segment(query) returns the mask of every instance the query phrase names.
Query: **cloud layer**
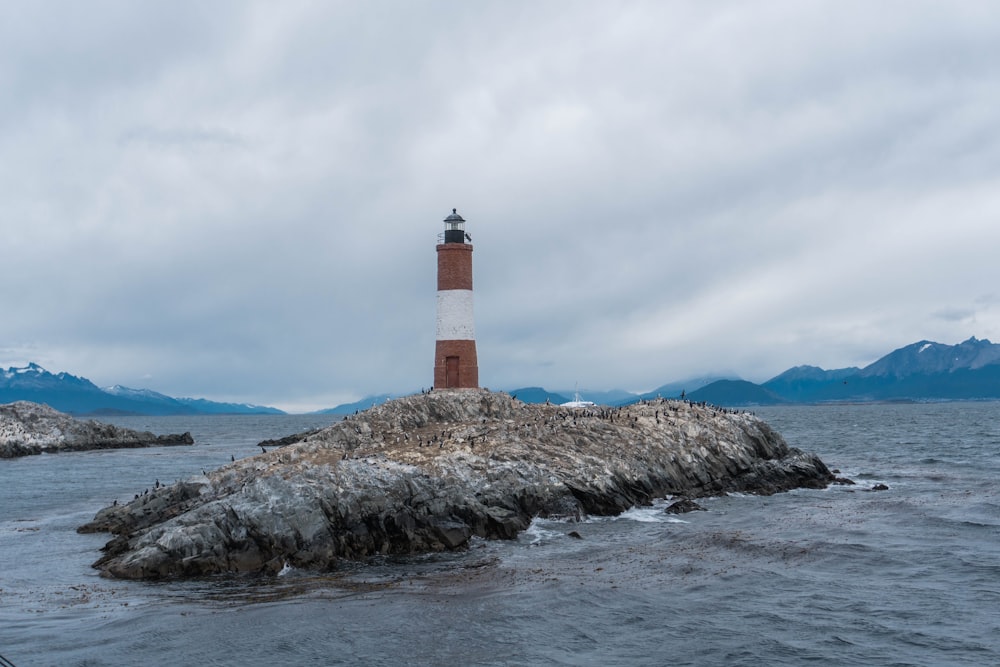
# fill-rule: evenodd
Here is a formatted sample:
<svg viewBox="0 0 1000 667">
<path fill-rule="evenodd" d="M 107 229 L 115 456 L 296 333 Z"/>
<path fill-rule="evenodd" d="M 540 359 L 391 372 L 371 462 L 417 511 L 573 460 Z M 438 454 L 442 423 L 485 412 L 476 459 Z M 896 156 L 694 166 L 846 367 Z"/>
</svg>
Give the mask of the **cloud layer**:
<svg viewBox="0 0 1000 667">
<path fill-rule="evenodd" d="M 298 409 L 324 407 L 371 392 L 415 390 L 432 382 L 436 237 L 452 206 L 465 216 L 475 244 L 476 327 L 483 384 L 495 388 L 529 384 L 638 389 L 717 371 L 760 381 L 802 362 L 830 368 L 865 364 L 896 347 L 925 338 L 947 343 L 1000 336 L 1000 144 L 994 122 L 1000 103 L 1000 8 L 989 2 L 460 3 L 180 2 L 157 7 L 123 2 L 43 2 L 0 7 L 0 223 L 4 235 L 0 279 L 0 363 L 34 361 L 107 383 Z"/>
</svg>

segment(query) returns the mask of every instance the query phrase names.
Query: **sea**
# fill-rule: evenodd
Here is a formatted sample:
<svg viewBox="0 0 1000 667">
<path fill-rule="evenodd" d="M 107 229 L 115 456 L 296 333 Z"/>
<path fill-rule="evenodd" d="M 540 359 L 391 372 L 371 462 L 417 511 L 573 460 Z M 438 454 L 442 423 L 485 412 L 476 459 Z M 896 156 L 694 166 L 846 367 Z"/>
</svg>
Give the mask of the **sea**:
<svg viewBox="0 0 1000 667">
<path fill-rule="evenodd" d="M 1000 402 L 950 403 L 781 407 L 755 409 L 795 447 L 812 452 L 857 484 L 763 496 L 733 495 L 699 500 L 705 511 L 669 516 L 665 500 L 612 517 L 592 517 L 576 523 L 537 519 L 516 541 L 475 541 L 463 552 L 349 563 L 332 573 L 286 569 L 276 576 L 218 576 L 190 581 L 133 582 L 103 578 L 91 567 L 108 535 L 80 535 L 75 529 L 115 499 L 123 503 L 158 482 L 166 485 L 260 452 L 257 442 L 332 423 L 331 416 L 122 417 L 107 421 L 160 433 L 193 432 L 195 446 L 51 454 L 0 461 L 0 666 L 200 665 L 728 665 L 1000 665 Z"/>
</svg>

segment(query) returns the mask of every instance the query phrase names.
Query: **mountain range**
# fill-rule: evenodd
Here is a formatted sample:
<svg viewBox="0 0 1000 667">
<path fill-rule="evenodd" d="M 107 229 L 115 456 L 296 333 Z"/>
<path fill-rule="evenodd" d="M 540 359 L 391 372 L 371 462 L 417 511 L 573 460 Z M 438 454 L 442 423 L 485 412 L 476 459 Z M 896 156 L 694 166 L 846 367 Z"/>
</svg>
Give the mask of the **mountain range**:
<svg viewBox="0 0 1000 667">
<path fill-rule="evenodd" d="M 34 362 L 24 366 L 0 371 L 0 404 L 22 400 L 46 404 L 57 410 L 71 414 L 140 415 L 254 414 L 285 414 L 276 408 L 244 404 L 217 402 L 204 399 L 174 398 L 148 389 L 133 389 L 117 385 L 106 388 L 99 388 L 89 380 L 63 372 L 52 374 Z"/>
<path fill-rule="evenodd" d="M 603 405 L 620 406 L 655 397 L 672 398 L 683 396 L 692 401 L 727 406 L 777 405 L 788 404 L 1000 399 L 1000 345 L 972 337 L 954 346 L 924 340 L 895 350 L 862 369 L 854 367 L 830 370 L 808 365 L 794 367 L 759 385 L 739 378 L 710 376 L 665 384 L 649 392 L 639 394 L 620 390 L 601 391 L 549 390 L 539 387 L 521 387 L 508 392 L 526 403 L 565 403 L 578 397 Z M 194 415 L 199 414 L 285 414 L 278 408 L 186 398 L 174 398 L 149 390 L 115 386 L 101 389 L 88 380 L 65 373 L 52 374 L 32 362 L 25 367 L 0 371 L 0 403 L 24 400 L 47 404 L 58 410 L 74 414 Z M 381 394 L 316 412 L 320 414 L 344 415 L 363 410 L 403 394 Z"/>
<path fill-rule="evenodd" d="M 973 337 L 956 345 L 948 345 L 925 340 L 897 349 L 864 368 L 855 367 L 827 370 L 812 366 L 795 367 L 759 385 L 743 383 L 735 387 L 732 382 L 716 382 L 700 388 L 689 395 L 690 400 L 710 402 L 719 405 L 896 401 L 973 400 L 1000 399 L 1000 345 Z"/>
<path fill-rule="evenodd" d="M 652 391 L 609 401 L 600 399 L 601 392 L 580 392 L 582 399 L 610 405 L 622 405 L 653 397 L 676 398 L 682 395 L 690 400 L 724 406 L 770 405 L 814 403 L 959 400 L 1000 399 L 1000 345 L 972 337 L 956 345 L 948 345 L 925 340 L 897 349 L 864 368 L 852 367 L 830 370 L 808 365 L 794 367 L 759 385 L 737 378 L 700 378 L 664 385 Z M 544 390 L 537 387 L 513 390 L 519 397 L 541 395 Z"/>
</svg>

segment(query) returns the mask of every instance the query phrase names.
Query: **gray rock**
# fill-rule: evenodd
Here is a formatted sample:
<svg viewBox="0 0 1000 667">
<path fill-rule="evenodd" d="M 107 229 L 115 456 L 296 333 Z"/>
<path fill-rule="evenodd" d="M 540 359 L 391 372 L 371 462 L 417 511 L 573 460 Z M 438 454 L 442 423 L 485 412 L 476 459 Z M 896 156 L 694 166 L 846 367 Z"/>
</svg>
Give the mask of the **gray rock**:
<svg viewBox="0 0 1000 667">
<path fill-rule="evenodd" d="M 134 579 L 195 576 L 224 572 L 277 572 L 286 564 L 301 568 L 331 569 L 344 559 L 357 560 L 380 554 L 400 554 L 463 549 L 472 537 L 512 539 L 537 516 L 581 517 L 586 514 L 611 515 L 667 495 L 694 497 L 732 492 L 769 494 L 797 487 L 825 487 L 834 477 L 818 458 L 791 448 L 764 422 L 748 414 L 732 414 L 678 401 L 646 402 L 624 408 L 568 408 L 551 405 L 526 405 L 505 394 L 481 390 L 434 391 L 387 402 L 273 451 L 234 462 L 207 475 L 153 491 L 130 504 L 105 508 L 80 531 L 106 530 L 115 535 L 94 565 L 106 575 Z"/>
<path fill-rule="evenodd" d="M 194 442 L 189 432 L 178 435 L 155 435 L 149 432 L 131 430 L 92 420 L 79 420 L 57 411 L 46 405 L 22 401 L 0 405 L 0 458 L 11 458 L 33 454 L 100 449 L 125 448 L 172 445 L 190 445 Z"/>
<path fill-rule="evenodd" d="M 681 514 L 696 511 L 706 511 L 705 508 L 694 501 L 686 498 L 683 498 L 672 503 L 665 509 L 665 513 L 670 514 Z"/>
</svg>

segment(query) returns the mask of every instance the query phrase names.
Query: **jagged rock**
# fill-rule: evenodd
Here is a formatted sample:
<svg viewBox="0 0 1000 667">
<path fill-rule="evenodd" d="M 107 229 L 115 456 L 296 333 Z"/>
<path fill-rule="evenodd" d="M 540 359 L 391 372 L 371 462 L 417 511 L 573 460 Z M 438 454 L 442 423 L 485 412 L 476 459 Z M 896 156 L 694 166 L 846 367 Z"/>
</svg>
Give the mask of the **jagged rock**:
<svg viewBox="0 0 1000 667">
<path fill-rule="evenodd" d="M 878 483 L 878 484 L 873 485 L 870 490 L 873 491 L 882 491 L 889 490 L 888 486 L 882 483 Z"/>
<path fill-rule="evenodd" d="M 536 516 L 610 515 L 670 494 L 696 497 L 733 491 L 768 494 L 797 487 L 824 488 L 834 477 L 818 458 L 789 447 L 766 423 L 748 414 L 732 414 L 685 402 L 656 400 L 622 408 L 575 409 L 551 405 L 527 405 L 504 394 L 484 390 L 434 391 L 390 401 L 267 453 L 236 461 L 205 476 L 155 490 L 129 504 L 105 508 L 80 531 L 108 530 L 115 535 L 94 566 L 106 575 L 135 579 L 231 572 L 277 572 L 286 564 L 301 568 L 330 569 L 342 559 L 363 559 L 376 554 L 403 554 L 464 548 L 472 537 L 512 539 Z"/>
<path fill-rule="evenodd" d="M 149 432 L 136 431 L 93 420 L 79 420 L 57 411 L 46 405 L 22 401 L 0 405 L 0 458 L 11 458 L 34 454 L 97 449 L 130 448 L 170 445 L 190 445 L 194 442 L 190 432 L 179 435 L 155 435 Z"/>
<path fill-rule="evenodd" d="M 674 502 L 665 509 L 665 513 L 670 514 L 680 514 L 695 511 L 707 511 L 702 506 L 690 499 L 683 498 Z"/>
</svg>

